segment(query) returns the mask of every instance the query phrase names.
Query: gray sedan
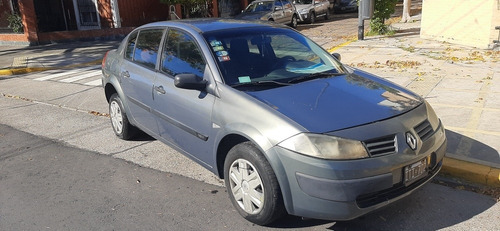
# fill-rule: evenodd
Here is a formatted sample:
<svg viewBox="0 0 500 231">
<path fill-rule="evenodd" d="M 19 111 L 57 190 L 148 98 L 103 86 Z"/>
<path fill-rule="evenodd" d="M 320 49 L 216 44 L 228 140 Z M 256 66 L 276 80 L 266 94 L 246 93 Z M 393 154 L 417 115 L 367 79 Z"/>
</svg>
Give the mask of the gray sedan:
<svg viewBox="0 0 500 231">
<path fill-rule="evenodd" d="M 131 139 L 139 129 L 179 151 L 225 180 L 229 197 L 237 211 L 248 220 L 261 225 L 269 224 L 287 213 L 304 217 L 333 220 L 353 219 L 404 197 L 430 180 L 440 170 L 446 147 L 446 139 L 443 126 L 430 105 L 422 98 L 406 89 L 368 73 L 342 65 L 338 54 L 331 55 L 311 40 L 291 28 L 273 24 L 210 19 L 153 23 L 137 28 L 126 37 L 118 48 L 107 53 L 102 63 L 104 93 L 109 104 L 112 126 L 116 135 L 123 139 Z"/>
</svg>

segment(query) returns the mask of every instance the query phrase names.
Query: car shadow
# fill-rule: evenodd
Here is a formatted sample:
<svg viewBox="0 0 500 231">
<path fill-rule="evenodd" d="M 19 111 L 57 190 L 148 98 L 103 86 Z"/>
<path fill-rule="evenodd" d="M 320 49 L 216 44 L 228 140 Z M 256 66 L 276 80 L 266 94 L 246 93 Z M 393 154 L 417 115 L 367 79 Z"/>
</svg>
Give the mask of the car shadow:
<svg viewBox="0 0 500 231">
<path fill-rule="evenodd" d="M 156 139 L 146 133 L 141 130 L 138 129 L 137 133 L 129 140 L 132 141 L 155 141 Z"/>
<path fill-rule="evenodd" d="M 440 185 L 436 184 L 430 183 L 417 190 L 411 195 L 383 208 L 350 221 L 331 221 L 312 219 L 303 219 L 299 217 L 292 216 L 288 216 L 275 222 L 268 228 L 284 229 L 311 228 L 317 226 L 324 227 L 328 230 L 370 230 L 374 231 L 381 230 L 436 230 L 451 227 L 469 220 L 479 215 L 494 206 L 496 202 L 493 198 L 484 195 Z"/>
</svg>

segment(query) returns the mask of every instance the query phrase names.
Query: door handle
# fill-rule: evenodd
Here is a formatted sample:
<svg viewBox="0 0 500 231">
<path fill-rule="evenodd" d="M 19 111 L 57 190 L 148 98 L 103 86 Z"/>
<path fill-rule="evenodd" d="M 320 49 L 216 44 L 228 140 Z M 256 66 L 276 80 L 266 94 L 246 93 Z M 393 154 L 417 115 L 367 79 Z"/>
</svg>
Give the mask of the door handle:
<svg viewBox="0 0 500 231">
<path fill-rule="evenodd" d="M 123 77 L 130 78 L 130 75 L 128 71 L 123 71 L 122 74 Z"/>
<path fill-rule="evenodd" d="M 164 86 L 156 86 L 154 87 L 157 93 L 160 94 L 165 94 L 166 92 L 163 87 Z"/>
</svg>

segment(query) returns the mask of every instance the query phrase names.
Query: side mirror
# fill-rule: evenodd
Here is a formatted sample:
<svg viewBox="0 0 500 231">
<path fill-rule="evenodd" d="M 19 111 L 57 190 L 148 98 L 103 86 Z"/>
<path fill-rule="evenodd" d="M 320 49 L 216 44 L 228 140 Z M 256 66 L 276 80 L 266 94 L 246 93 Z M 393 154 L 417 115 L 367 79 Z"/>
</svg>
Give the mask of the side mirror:
<svg viewBox="0 0 500 231">
<path fill-rule="evenodd" d="M 203 91 L 206 90 L 207 82 L 207 81 L 200 77 L 194 74 L 179 74 L 175 76 L 174 81 L 174 85 L 179 88 L 186 89 Z"/>
<path fill-rule="evenodd" d="M 341 55 L 338 53 L 331 53 L 331 55 L 337 59 L 339 61 L 341 61 Z"/>
</svg>

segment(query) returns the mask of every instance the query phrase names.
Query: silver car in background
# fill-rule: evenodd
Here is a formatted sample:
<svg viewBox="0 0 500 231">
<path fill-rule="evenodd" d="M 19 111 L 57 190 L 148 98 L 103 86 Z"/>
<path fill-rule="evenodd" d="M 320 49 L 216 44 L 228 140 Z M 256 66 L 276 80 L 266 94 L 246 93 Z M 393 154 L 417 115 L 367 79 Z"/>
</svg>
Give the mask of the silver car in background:
<svg viewBox="0 0 500 231">
<path fill-rule="evenodd" d="M 267 225 L 286 214 L 312 218 L 334 220 L 349 220 L 380 208 L 406 196 L 432 179 L 441 168 L 447 144 L 443 125 L 429 104 L 421 97 L 402 87 L 365 72 L 345 66 L 339 62 L 340 56 L 330 54 L 314 42 L 293 29 L 275 24 L 222 19 L 184 20 L 152 23 L 136 28 L 126 37 L 118 48 L 107 53 L 102 64 L 104 94 L 109 104 L 111 124 L 116 135 L 123 139 L 131 139 L 138 129 L 165 143 L 225 180 L 229 197 L 235 208 L 245 219 L 260 225 Z"/>
<path fill-rule="evenodd" d="M 294 5 L 288 0 L 255 0 L 248 5 L 242 12 L 242 13 L 234 17 L 234 19 L 238 19 L 251 21 L 255 20 L 270 21 L 291 26 L 291 27 L 296 28 L 299 20 L 299 15 L 298 15 Z"/>
<path fill-rule="evenodd" d="M 311 23 L 315 23 L 317 18 L 322 18 L 327 21 L 329 17 L 330 3 L 328 0 L 294 0 L 294 4 L 302 20 L 303 21 Z"/>
</svg>

